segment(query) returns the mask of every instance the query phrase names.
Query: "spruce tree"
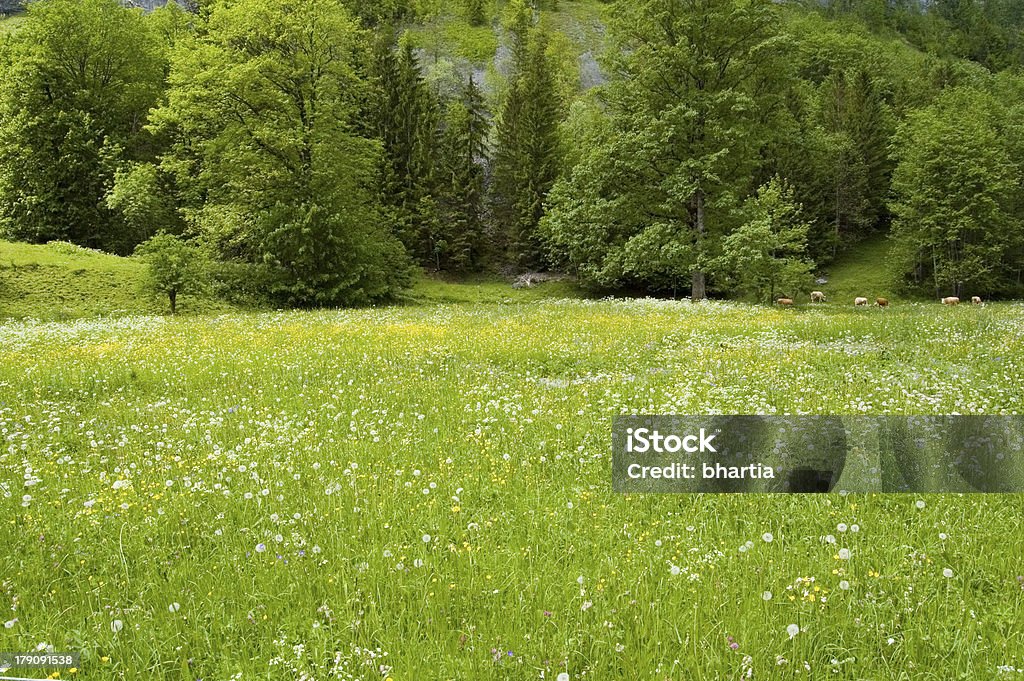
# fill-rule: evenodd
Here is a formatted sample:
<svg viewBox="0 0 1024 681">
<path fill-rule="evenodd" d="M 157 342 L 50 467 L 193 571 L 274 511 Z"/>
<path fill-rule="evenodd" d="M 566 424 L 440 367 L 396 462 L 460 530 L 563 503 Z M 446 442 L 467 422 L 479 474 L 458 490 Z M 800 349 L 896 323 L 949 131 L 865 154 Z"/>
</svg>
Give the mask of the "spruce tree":
<svg viewBox="0 0 1024 681">
<path fill-rule="evenodd" d="M 443 233 L 443 251 L 437 253 L 437 265 L 439 269 L 466 270 L 477 269 L 482 263 L 484 252 L 485 175 L 484 167 L 488 156 L 487 141 L 490 125 L 483 95 L 471 76 L 459 99 L 449 105 L 444 140 L 442 178 L 440 185 Z"/>
<path fill-rule="evenodd" d="M 378 47 L 375 65 L 379 93 L 375 135 L 383 142 L 384 152 L 381 176 L 381 200 L 395 233 L 413 256 L 423 263 L 434 261 L 433 241 L 437 223 L 436 202 L 429 200 L 435 189 L 435 155 L 437 143 L 438 106 L 433 94 L 425 83 L 412 45 L 406 41 L 395 53 L 386 41 Z"/>
<path fill-rule="evenodd" d="M 523 268 L 544 267 L 543 247 L 537 233 L 537 227 L 544 213 L 544 202 L 559 174 L 560 166 L 559 120 L 562 107 L 547 52 L 548 38 L 544 28 L 536 28 L 531 31 L 522 59 L 517 64 L 497 125 L 491 201 L 496 230 L 504 246 L 507 263 Z"/>
</svg>

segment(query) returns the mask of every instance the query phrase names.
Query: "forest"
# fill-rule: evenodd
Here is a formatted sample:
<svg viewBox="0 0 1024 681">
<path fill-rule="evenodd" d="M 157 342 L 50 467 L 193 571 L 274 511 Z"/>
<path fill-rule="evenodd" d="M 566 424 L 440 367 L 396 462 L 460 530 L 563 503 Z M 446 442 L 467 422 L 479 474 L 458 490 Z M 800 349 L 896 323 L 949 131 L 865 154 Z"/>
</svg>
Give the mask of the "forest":
<svg viewBox="0 0 1024 681">
<path fill-rule="evenodd" d="M 825 0 L 805 3 L 764 0 L 502 0 L 199 0 L 143 12 L 113 0 L 36 0 L 0 38 L 0 237 L 33 243 L 64 241 L 120 255 L 139 253 L 174 263 L 212 262 L 223 291 L 299 307 L 366 305 L 389 300 L 408 286 L 416 267 L 457 275 L 478 272 L 563 272 L 594 291 L 629 291 L 660 296 L 737 297 L 764 302 L 810 292 L 821 269 L 857 244 L 886 239 L 888 258 L 877 263 L 908 296 L 982 295 L 997 298 L 1024 297 L 1024 4 L 1010 0 Z M 175 266 L 172 273 L 184 289 L 200 267 Z M 587 31 L 568 30 L 565 16 L 593 17 Z"/>
</svg>

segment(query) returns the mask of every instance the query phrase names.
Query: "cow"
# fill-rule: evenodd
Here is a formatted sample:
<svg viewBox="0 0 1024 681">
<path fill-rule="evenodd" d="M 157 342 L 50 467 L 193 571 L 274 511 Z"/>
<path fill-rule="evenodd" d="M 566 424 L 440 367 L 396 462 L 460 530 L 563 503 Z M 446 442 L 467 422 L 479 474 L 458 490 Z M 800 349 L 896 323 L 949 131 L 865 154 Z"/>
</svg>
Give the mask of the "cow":
<svg viewBox="0 0 1024 681">
<path fill-rule="evenodd" d="M 864 306 L 868 305 L 868 299 L 864 297 L 856 297 L 854 303 L 855 306 Z"/>
<path fill-rule="evenodd" d="M 973 296 L 971 300 L 972 304 L 977 305 L 981 305 L 982 303 L 982 299 L 978 296 Z"/>
<path fill-rule="evenodd" d="M 950 306 L 955 306 L 960 304 L 960 298 L 952 296 L 950 297 L 946 297 L 941 299 L 942 304 Z"/>
<path fill-rule="evenodd" d="M 826 296 L 823 292 L 819 291 L 813 291 L 810 293 L 811 303 L 821 303 L 826 302 Z"/>
<path fill-rule="evenodd" d="M 889 306 L 889 302 L 887 298 L 878 297 L 876 300 L 876 306 L 884 308 Z"/>
<path fill-rule="evenodd" d="M 792 306 L 795 302 L 791 299 L 787 298 L 780 298 L 776 301 L 779 306 Z"/>
</svg>

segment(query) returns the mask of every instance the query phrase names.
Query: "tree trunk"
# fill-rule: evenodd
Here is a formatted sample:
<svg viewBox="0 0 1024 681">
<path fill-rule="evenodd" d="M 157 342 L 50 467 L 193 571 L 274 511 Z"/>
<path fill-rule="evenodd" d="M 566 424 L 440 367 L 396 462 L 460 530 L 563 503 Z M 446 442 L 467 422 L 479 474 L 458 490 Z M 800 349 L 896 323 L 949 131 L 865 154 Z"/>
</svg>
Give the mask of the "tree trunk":
<svg viewBox="0 0 1024 681">
<path fill-rule="evenodd" d="M 703 191 L 698 189 L 695 195 L 696 229 L 696 250 L 698 261 L 703 253 L 703 242 L 705 230 L 705 221 L 704 198 Z M 691 300 L 696 301 L 703 300 L 706 296 L 706 289 L 705 274 L 698 262 L 692 274 L 692 287 Z"/>
<path fill-rule="evenodd" d="M 177 291 L 172 289 L 169 293 L 169 297 L 171 313 L 172 315 L 176 314 L 176 303 Z"/>
</svg>

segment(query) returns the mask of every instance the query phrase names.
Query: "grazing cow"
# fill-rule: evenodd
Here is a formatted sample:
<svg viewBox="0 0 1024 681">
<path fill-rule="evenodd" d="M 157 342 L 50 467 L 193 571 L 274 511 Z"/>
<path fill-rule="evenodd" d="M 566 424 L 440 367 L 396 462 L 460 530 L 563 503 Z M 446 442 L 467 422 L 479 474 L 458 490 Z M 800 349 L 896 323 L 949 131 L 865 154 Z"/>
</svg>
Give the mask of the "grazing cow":
<svg viewBox="0 0 1024 681">
<path fill-rule="evenodd" d="M 942 304 L 950 306 L 954 306 L 959 305 L 960 301 L 959 297 L 946 297 L 941 300 Z"/>
<path fill-rule="evenodd" d="M 787 298 L 779 298 L 776 303 L 781 306 L 792 306 L 795 302 L 791 299 Z"/>
<path fill-rule="evenodd" d="M 889 306 L 889 302 L 887 298 L 877 297 L 875 305 L 884 308 Z"/>
<path fill-rule="evenodd" d="M 982 303 L 982 299 L 978 296 L 973 296 L 971 300 L 973 305 L 981 305 Z"/>
<path fill-rule="evenodd" d="M 820 291 L 812 291 L 810 295 L 811 301 L 813 303 L 819 303 L 826 302 L 826 297 L 824 293 Z"/>
<path fill-rule="evenodd" d="M 855 306 L 864 306 L 868 305 L 868 299 L 863 297 L 857 297 L 854 302 Z"/>
</svg>

